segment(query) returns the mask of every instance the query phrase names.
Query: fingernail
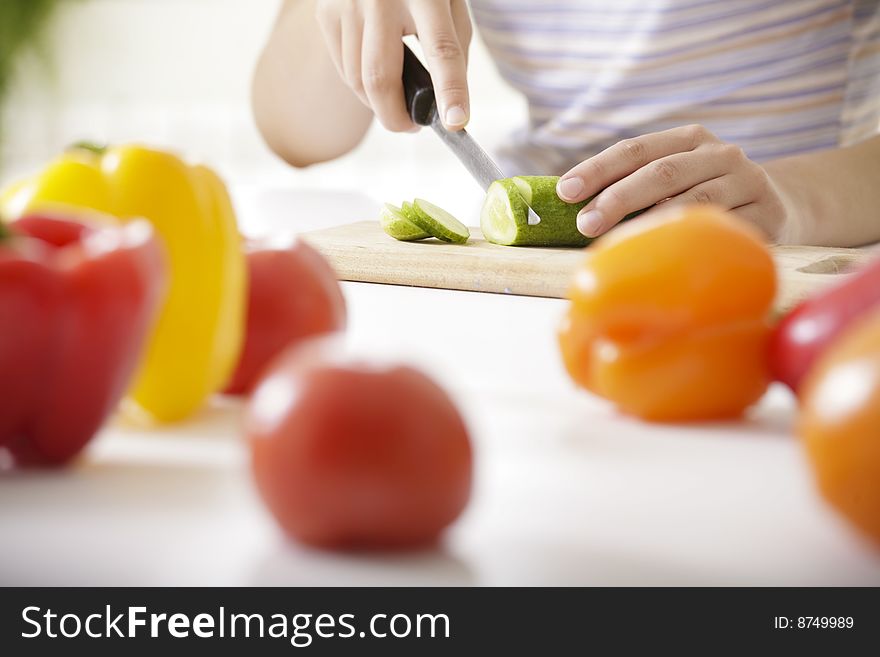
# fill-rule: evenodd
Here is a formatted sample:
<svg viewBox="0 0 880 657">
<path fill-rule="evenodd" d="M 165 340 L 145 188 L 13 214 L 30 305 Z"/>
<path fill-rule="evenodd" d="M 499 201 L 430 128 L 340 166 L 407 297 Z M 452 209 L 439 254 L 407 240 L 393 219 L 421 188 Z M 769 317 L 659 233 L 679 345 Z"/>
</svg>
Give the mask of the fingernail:
<svg viewBox="0 0 880 657">
<path fill-rule="evenodd" d="M 602 232 L 603 224 L 603 216 L 598 210 L 582 211 L 577 217 L 577 226 L 579 231 L 587 237 L 596 237 Z"/>
<path fill-rule="evenodd" d="M 467 121 L 467 116 L 464 110 L 461 106 L 456 105 L 447 109 L 445 115 L 445 122 L 448 127 L 457 127 L 465 125 Z"/>
<path fill-rule="evenodd" d="M 572 200 L 576 199 L 583 190 L 584 186 L 581 178 L 574 176 L 573 177 L 561 179 L 557 185 L 557 192 L 560 198 Z"/>
</svg>

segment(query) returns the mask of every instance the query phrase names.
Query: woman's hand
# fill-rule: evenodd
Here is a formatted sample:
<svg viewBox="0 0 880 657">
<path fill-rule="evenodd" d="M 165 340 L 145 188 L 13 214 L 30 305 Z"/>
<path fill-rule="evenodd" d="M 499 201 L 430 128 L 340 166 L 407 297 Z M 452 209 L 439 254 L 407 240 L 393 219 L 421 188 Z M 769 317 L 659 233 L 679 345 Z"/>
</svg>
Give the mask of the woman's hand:
<svg viewBox="0 0 880 657">
<path fill-rule="evenodd" d="M 598 194 L 578 215 L 578 230 L 588 237 L 598 236 L 617 224 L 626 214 L 660 203 L 714 203 L 754 222 L 773 240 L 781 239 L 789 213 L 785 199 L 764 168 L 748 159 L 740 147 L 721 141 L 703 126 L 689 125 L 622 141 L 574 167 L 560 178 L 556 192 L 565 201 L 576 202 Z"/>
<path fill-rule="evenodd" d="M 417 129 L 406 111 L 402 81 L 403 51 L 402 37 L 409 34 L 418 34 L 433 80 L 440 116 L 448 130 L 456 130 L 465 127 L 469 116 L 469 103 L 466 77 L 467 51 L 473 33 L 465 0 L 318 0 L 317 18 L 332 59 L 341 77 L 366 106 L 370 107 L 386 129 L 399 132 Z"/>
</svg>

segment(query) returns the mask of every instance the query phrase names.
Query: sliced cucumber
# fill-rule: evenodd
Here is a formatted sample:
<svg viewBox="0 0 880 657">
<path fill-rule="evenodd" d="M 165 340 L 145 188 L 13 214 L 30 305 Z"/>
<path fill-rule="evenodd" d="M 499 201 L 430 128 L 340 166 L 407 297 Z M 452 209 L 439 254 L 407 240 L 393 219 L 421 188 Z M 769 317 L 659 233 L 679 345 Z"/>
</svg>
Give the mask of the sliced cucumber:
<svg viewBox="0 0 880 657">
<path fill-rule="evenodd" d="M 404 210 L 386 202 L 380 214 L 380 223 L 383 230 L 389 235 L 397 240 L 406 241 L 415 241 L 429 238 L 430 234 L 411 222 Z"/>
<path fill-rule="evenodd" d="M 412 215 L 414 211 L 412 205 L 409 201 L 403 201 L 401 205 L 401 210 L 403 214 L 408 220 L 412 221 Z"/>
<path fill-rule="evenodd" d="M 468 228 L 448 212 L 429 202 L 422 199 L 415 199 L 411 207 L 410 213 L 406 214 L 407 218 L 414 224 L 431 235 L 443 241 L 454 243 L 465 243 L 469 239 L 470 233 Z M 410 208 L 406 208 L 406 213 Z"/>
<path fill-rule="evenodd" d="M 578 203 L 570 204 L 561 200 L 556 193 L 557 176 L 520 176 L 499 180 L 490 185 L 481 212 L 481 228 L 485 238 L 489 241 L 497 244 L 515 246 L 556 246 L 579 247 L 585 246 L 593 240 L 578 232 L 576 221 L 577 214 L 593 197 Z M 534 225 L 528 225 L 528 205 L 541 217 L 541 223 Z M 625 219 L 630 219 L 645 210 L 629 214 Z"/>
<path fill-rule="evenodd" d="M 520 195 L 525 201 L 527 204 L 531 205 L 533 201 L 533 191 L 530 182 L 523 176 L 518 176 L 510 179 L 519 191 Z"/>
<path fill-rule="evenodd" d="M 481 213 L 481 227 L 485 238 L 491 242 L 504 245 L 545 246 L 585 246 L 591 241 L 577 230 L 576 221 L 577 214 L 587 201 L 571 204 L 562 201 L 556 193 L 557 176 L 521 176 L 497 181 L 490 185 Z M 528 225 L 528 204 L 541 217 L 541 223 L 534 225 Z"/>
</svg>

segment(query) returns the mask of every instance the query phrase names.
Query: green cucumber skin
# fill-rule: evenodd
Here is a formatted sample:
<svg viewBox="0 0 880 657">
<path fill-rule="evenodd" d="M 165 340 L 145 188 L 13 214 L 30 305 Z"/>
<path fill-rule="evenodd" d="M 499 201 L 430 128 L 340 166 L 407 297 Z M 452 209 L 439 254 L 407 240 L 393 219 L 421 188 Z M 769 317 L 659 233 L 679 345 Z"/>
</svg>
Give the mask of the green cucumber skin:
<svg viewBox="0 0 880 657">
<path fill-rule="evenodd" d="M 386 234 L 400 241 L 417 241 L 429 238 L 430 234 L 424 231 L 410 221 L 402 209 L 387 203 L 380 213 L 380 224 Z"/>
<path fill-rule="evenodd" d="M 577 230 L 576 219 L 578 212 L 586 205 L 589 200 L 578 203 L 570 204 L 561 200 L 556 193 L 557 176 L 518 176 L 519 180 L 525 183 L 531 190 L 531 198 L 523 200 L 519 188 L 513 178 L 499 181 L 506 190 L 511 201 L 511 208 L 515 208 L 516 236 L 509 245 L 514 246 L 557 246 L 580 247 L 588 245 L 592 240 L 586 237 Z M 528 208 L 526 200 L 541 219 L 540 223 L 533 226 L 528 224 Z"/>
<path fill-rule="evenodd" d="M 578 231 L 576 222 L 577 214 L 594 196 L 577 203 L 570 204 L 561 200 L 555 191 L 559 176 L 518 176 L 518 180 L 511 178 L 498 180 L 490 185 L 490 191 L 499 192 L 491 189 L 499 185 L 506 193 L 509 201 L 515 232 L 511 238 L 496 241 L 491 238 L 493 232 L 486 209 L 489 203 L 484 204 L 484 210 L 481 214 L 481 226 L 487 240 L 508 246 L 581 247 L 589 245 L 594 239 L 585 236 Z M 542 219 L 538 225 L 528 225 L 528 208 L 521 189 L 527 186 L 531 191 L 531 198 L 527 199 L 532 208 Z M 642 210 L 626 216 L 625 221 L 644 211 Z M 491 195 L 487 192 L 487 201 Z"/>
<path fill-rule="evenodd" d="M 411 223 L 414 210 L 412 204 L 407 201 L 403 201 L 401 205 L 401 212 Z"/>
<path fill-rule="evenodd" d="M 407 218 L 420 229 L 428 233 L 432 236 L 444 242 L 458 244 L 463 244 L 467 242 L 470 236 L 466 226 L 462 226 L 463 230 L 468 232 L 460 234 L 447 229 L 419 207 L 420 199 L 416 199 L 412 204 L 407 204 Z"/>
</svg>

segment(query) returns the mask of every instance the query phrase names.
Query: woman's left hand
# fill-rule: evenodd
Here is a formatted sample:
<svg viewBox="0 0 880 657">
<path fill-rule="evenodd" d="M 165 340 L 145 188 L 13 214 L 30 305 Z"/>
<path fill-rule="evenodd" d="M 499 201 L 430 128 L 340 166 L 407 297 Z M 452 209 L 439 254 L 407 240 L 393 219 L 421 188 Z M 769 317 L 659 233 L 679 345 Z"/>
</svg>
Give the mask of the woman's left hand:
<svg viewBox="0 0 880 657">
<path fill-rule="evenodd" d="M 598 236 L 614 226 L 629 213 L 660 203 L 712 203 L 732 211 L 756 224 L 772 240 L 778 239 L 786 223 L 788 213 L 785 201 L 764 168 L 750 160 L 740 147 L 722 141 L 702 125 L 689 125 L 625 140 L 580 163 L 561 177 L 556 191 L 563 201 L 577 202 L 598 194 L 578 215 L 578 230 L 588 237 Z"/>
</svg>

